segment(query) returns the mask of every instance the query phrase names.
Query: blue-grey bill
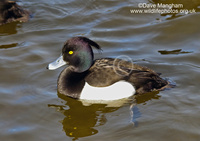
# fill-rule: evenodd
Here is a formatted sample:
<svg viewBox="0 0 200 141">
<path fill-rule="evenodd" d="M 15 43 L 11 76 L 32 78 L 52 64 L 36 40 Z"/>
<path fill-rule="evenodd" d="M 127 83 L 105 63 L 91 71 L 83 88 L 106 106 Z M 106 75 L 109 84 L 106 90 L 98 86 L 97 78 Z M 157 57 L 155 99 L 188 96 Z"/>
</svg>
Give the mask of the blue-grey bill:
<svg viewBox="0 0 200 141">
<path fill-rule="evenodd" d="M 50 70 L 54 70 L 58 68 L 67 64 L 63 59 L 63 58 L 62 54 L 59 58 L 58 58 L 53 62 L 51 63 L 46 67 Z"/>
</svg>

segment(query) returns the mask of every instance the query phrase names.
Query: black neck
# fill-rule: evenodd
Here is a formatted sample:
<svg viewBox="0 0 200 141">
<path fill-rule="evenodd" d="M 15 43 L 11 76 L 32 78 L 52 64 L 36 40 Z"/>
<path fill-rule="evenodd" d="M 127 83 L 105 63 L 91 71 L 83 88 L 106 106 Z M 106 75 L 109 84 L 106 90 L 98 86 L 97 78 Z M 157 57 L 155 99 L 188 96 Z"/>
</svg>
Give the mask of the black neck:
<svg viewBox="0 0 200 141">
<path fill-rule="evenodd" d="M 72 69 L 68 68 L 65 68 L 61 73 L 58 79 L 58 91 L 62 94 L 75 98 L 79 98 L 82 90 L 85 84 L 85 80 L 84 79 L 87 74 L 87 71 L 80 73 L 74 72 L 70 70 Z"/>
</svg>

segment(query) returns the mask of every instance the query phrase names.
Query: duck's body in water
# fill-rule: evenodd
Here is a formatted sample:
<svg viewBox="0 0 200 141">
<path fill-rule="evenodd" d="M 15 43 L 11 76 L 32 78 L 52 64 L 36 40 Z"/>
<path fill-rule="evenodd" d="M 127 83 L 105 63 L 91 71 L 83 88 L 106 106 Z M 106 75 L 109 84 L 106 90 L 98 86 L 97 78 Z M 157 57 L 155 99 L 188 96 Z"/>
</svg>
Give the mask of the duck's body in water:
<svg viewBox="0 0 200 141">
<path fill-rule="evenodd" d="M 48 65 L 48 69 L 52 70 L 66 64 L 69 65 L 61 73 L 58 79 L 58 89 L 59 93 L 63 94 L 70 97 L 78 99 L 95 100 L 115 100 L 124 98 L 132 96 L 134 94 L 141 94 L 157 90 L 162 90 L 169 86 L 169 82 L 166 80 L 161 78 L 159 74 L 152 70 L 151 69 L 134 64 L 131 62 L 119 59 L 109 58 L 105 58 L 93 60 L 93 52 L 91 46 L 101 50 L 99 45 L 93 41 L 85 37 L 73 37 L 66 42 L 62 50 L 62 55 L 54 62 Z"/>
<path fill-rule="evenodd" d="M 29 20 L 30 16 L 30 12 L 26 10 L 25 10 L 16 3 L 15 1 L 1 0 L 0 3 L 0 25 L 17 21 L 22 22 L 27 22 Z"/>
</svg>

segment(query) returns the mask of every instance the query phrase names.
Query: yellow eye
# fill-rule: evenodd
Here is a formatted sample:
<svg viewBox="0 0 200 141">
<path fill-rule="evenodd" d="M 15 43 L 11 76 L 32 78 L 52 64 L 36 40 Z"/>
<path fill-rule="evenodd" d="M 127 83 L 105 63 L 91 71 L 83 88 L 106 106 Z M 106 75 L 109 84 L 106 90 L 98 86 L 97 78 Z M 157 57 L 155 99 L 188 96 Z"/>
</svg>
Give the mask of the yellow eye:
<svg viewBox="0 0 200 141">
<path fill-rule="evenodd" d="M 73 54 L 73 51 L 71 51 L 67 52 L 71 55 Z"/>
</svg>

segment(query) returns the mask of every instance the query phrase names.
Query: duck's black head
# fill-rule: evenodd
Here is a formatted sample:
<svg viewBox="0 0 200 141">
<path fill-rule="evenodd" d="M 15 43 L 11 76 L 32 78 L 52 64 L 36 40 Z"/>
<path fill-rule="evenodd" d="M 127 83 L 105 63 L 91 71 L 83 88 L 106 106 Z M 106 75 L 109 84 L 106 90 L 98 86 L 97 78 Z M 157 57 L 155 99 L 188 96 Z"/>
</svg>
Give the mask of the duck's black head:
<svg viewBox="0 0 200 141">
<path fill-rule="evenodd" d="M 48 65 L 48 69 L 55 69 L 65 64 L 69 65 L 70 68 L 75 72 L 83 72 L 89 69 L 93 63 L 93 51 L 91 47 L 92 46 L 100 50 L 101 50 L 100 46 L 98 44 L 91 40 L 85 37 L 79 36 L 78 37 L 74 37 L 66 41 L 63 47 L 62 51 L 62 55 L 54 62 Z"/>
</svg>

